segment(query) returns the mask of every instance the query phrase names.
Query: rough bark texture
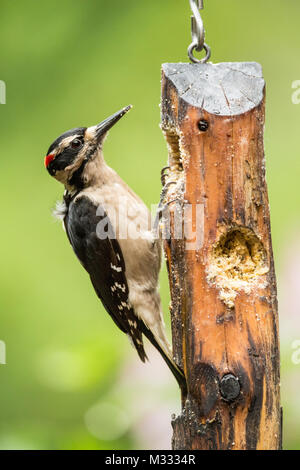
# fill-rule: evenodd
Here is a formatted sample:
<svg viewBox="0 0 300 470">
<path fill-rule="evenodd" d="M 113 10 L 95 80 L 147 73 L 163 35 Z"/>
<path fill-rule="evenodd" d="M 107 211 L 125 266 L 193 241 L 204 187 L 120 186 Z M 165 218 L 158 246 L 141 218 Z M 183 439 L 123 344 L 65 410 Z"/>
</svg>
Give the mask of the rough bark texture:
<svg viewBox="0 0 300 470">
<path fill-rule="evenodd" d="M 165 242 L 165 252 L 168 266 L 172 302 L 171 307 L 174 355 L 186 372 L 188 387 L 188 395 L 182 397 L 182 414 L 173 420 L 173 449 L 279 449 L 281 445 L 281 424 L 277 298 L 270 230 L 269 204 L 266 185 L 263 141 L 265 87 L 260 65 L 253 63 L 226 63 L 222 64 L 163 64 L 162 85 L 162 128 L 168 143 L 170 169 L 167 182 L 177 182 L 168 186 L 167 198 L 171 212 L 171 238 Z M 186 202 L 193 207 L 185 213 L 185 238 L 176 237 L 175 232 L 176 213 L 186 206 Z M 192 239 L 198 226 L 198 246 L 194 250 L 186 242 Z"/>
</svg>

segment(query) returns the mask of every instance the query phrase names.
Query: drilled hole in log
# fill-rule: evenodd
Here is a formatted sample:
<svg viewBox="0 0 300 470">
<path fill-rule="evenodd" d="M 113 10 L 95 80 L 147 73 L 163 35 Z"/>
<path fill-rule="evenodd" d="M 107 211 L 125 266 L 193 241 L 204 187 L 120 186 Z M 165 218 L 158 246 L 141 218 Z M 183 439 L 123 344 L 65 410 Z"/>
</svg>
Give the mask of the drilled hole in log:
<svg viewBox="0 0 300 470">
<path fill-rule="evenodd" d="M 168 173 L 167 182 L 178 182 L 183 175 L 183 167 L 181 149 L 180 140 L 180 136 L 176 129 L 169 128 L 163 130 L 167 143 L 168 147 L 169 161 L 169 165 L 170 169 Z M 170 186 L 171 191 L 169 192 L 174 192 L 174 186 Z"/>
<path fill-rule="evenodd" d="M 268 271 L 268 267 L 266 261 L 266 253 L 262 243 L 252 230 L 244 227 L 235 227 L 220 236 L 219 241 L 213 246 L 210 258 L 208 272 L 208 280 L 210 284 L 216 286 L 219 290 L 220 297 L 227 307 L 233 308 L 236 296 L 241 291 L 248 293 L 255 287 L 266 287 L 266 281 L 264 276 Z"/>
</svg>

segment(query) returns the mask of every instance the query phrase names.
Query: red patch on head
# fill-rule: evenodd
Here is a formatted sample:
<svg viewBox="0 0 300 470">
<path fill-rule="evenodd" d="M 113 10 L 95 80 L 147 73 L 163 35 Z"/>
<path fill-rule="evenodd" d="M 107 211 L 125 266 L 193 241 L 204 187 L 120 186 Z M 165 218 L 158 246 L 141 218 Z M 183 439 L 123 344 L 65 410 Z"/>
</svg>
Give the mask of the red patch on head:
<svg viewBox="0 0 300 470">
<path fill-rule="evenodd" d="M 50 154 L 46 156 L 44 161 L 45 165 L 46 169 L 47 168 L 49 164 L 53 161 L 54 157 L 54 155 L 52 154 Z"/>
</svg>

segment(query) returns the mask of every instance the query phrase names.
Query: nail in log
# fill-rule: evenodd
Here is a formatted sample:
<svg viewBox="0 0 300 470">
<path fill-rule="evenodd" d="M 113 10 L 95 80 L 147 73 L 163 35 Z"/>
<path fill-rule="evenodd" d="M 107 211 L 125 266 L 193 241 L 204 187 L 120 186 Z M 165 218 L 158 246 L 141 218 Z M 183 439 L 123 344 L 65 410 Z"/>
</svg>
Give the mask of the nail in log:
<svg viewBox="0 0 300 470">
<path fill-rule="evenodd" d="M 265 166 L 263 140 L 265 101 L 265 84 L 260 66 L 255 63 L 223 63 L 219 64 L 164 64 L 162 75 L 162 128 L 168 144 L 170 170 L 166 182 L 176 182 L 168 186 L 167 199 L 171 213 L 171 238 L 164 243 L 169 275 L 172 303 L 171 307 L 174 354 L 187 376 L 188 392 L 182 396 L 182 414 L 173 420 L 173 449 L 279 449 L 281 445 L 281 426 L 277 298 L 270 230 L 269 206 L 265 176 Z M 177 236 L 179 215 L 183 211 L 184 238 Z"/>
</svg>

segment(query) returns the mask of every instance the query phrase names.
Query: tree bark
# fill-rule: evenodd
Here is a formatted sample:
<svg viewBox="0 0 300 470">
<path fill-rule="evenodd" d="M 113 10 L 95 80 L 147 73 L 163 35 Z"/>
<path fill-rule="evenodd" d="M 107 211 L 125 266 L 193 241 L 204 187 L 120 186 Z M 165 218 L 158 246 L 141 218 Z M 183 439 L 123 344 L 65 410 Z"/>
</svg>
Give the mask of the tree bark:
<svg viewBox="0 0 300 470">
<path fill-rule="evenodd" d="M 279 449 L 281 445 L 281 420 L 277 297 L 270 228 L 269 206 L 266 183 L 263 139 L 265 104 L 265 86 L 260 66 L 255 63 L 224 63 L 220 64 L 164 64 L 162 72 L 162 128 L 168 144 L 170 169 L 167 177 L 168 189 L 166 198 L 171 213 L 170 236 L 164 244 L 168 268 L 171 293 L 171 309 L 174 356 L 186 373 L 188 392 L 182 396 L 182 414 L 173 420 L 173 449 Z M 180 212 L 184 212 L 183 237 L 177 236 Z"/>
</svg>

